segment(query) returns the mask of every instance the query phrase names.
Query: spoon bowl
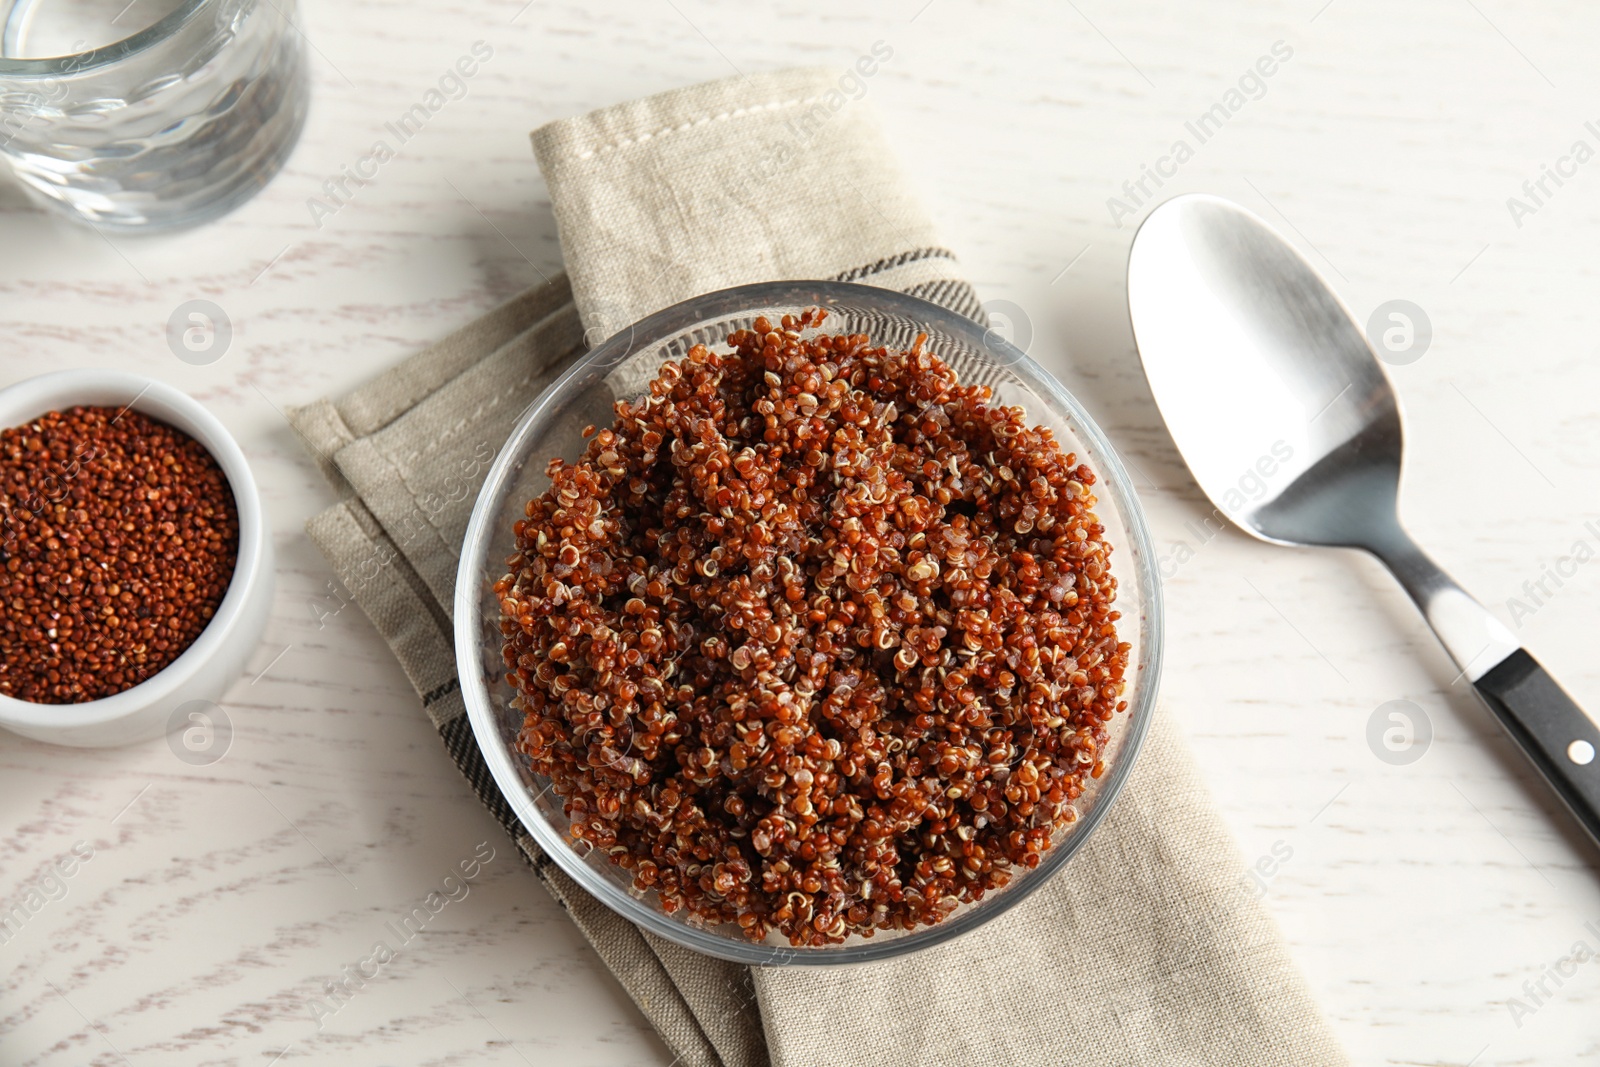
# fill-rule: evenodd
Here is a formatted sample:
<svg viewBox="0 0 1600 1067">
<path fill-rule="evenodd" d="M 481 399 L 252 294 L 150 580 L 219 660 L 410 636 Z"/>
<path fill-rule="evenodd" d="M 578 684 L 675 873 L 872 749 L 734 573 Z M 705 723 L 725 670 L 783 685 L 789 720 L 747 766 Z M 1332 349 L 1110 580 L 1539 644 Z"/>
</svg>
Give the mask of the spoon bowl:
<svg viewBox="0 0 1600 1067">
<path fill-rule="evenodd" d="M 1403 441 L 1400 408 L 1394 390 L 1348 310 L 1312 267 L 1257 217 L 1220 197 L 1194 196 L 1167 202 L 1140 229 L 1130 257 L 1128 286 L 1140 351 L 1153 393 L 1175 441 L 1206 443 L 1203 448 L 1185 447 L 1184 456 L 1197 481 L 1213 500 L 1224 501 L 1248 472 L 1275 466 L 1262 493 L 1226 510 L 1236 523 L 1255 536 L 1278 543 L 1362 547 L 1399 524 L 1396 506 Z"/>
</svg>

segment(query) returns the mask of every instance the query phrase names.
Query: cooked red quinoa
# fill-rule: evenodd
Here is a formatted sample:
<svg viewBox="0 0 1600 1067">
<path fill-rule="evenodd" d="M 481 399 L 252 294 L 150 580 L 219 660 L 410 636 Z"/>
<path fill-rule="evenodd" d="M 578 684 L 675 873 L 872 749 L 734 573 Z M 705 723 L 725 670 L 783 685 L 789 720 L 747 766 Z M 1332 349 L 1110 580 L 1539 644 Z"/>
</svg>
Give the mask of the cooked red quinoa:
<svg viewBox="0 0 1600 1067">
<path fill-rule="evenodd" d="M 1094 474 L 1018 408 L 993 406 L 990 388 L 963 384 L 919 339 L 908 352 L 873 347 L 866 336 L 817 334 L 821 311 L 732 333 L 727 354 L 697 344 L 682 363 L 666 362 L 644 397 L 615 404 L 615 423 L 596 434 L 577 463 L 550 462 L 550 489 L 527 504 L 508 572 L 498 583 L 508 676 L 525 719 L 518 745 L 563 800 L 573 834 L 633 872 L 635 887 L 707 924 L 737 922 L 752 941 L 776 931 L 798 946 L 932 923 L 1039 863 L 1090 778 L 1102 774 L 1108 722 L 1121 710 L 1129 645 L 1118 642 L 1109 546 L 1094 512 Z"/>
<path fill-rule="evenodd" d="M 100 699 L 133 687 L 166 667 L 201 634 L 223 598 L 235 567 L 238 543 L 237 509 L 231 489 L 212 456 L 192 437 L 135 411 L 105 407 L 74 407 L 0 433 L 0 694 L 36 703 L 63 704 Z"/>
</svg>

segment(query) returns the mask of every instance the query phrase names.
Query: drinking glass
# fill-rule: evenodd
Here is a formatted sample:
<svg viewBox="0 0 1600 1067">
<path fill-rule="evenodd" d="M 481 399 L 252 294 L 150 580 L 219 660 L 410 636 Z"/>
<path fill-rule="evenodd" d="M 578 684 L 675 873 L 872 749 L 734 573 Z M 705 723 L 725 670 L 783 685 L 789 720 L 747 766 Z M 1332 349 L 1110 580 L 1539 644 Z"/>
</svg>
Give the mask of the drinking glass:
<svg viewBox="0 0 1600 1067">
<path fill-rule="evenodd" d="M 303 126 L 309 93 L 303 38 L 293 22 L 295 0 L 0 0 L 0 156 L 35 200 L 104 229 L 130 231 L 187 226 L 212 219 L 236 207 L 264 185 L 281 167 Z"/>
</svg>

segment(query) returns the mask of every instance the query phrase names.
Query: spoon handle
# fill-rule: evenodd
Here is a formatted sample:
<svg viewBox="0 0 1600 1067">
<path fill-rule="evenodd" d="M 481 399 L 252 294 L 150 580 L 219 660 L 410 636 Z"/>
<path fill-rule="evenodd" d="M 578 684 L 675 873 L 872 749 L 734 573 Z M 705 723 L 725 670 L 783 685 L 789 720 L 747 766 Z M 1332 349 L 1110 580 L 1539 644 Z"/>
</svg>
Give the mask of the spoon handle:
<svg viewBox="0 0 1600 1067">
<path fill-rule="evenodd" d="M 1473 683 L 1484 701 L 1596 843 L 1600 845 L 1600 729 L 1526 650 L 1518 648 Z"/>
<path fill-rule="evenodd" d="M 1498 720 L 1591 837 L 1600 846 L 1600 729 L 1499 621 L 1443 571 L 1395 521 L 1376 535 L 1367 547 L 1385 563 L 1420 608 L 1444 646 Z"/>
</svg>

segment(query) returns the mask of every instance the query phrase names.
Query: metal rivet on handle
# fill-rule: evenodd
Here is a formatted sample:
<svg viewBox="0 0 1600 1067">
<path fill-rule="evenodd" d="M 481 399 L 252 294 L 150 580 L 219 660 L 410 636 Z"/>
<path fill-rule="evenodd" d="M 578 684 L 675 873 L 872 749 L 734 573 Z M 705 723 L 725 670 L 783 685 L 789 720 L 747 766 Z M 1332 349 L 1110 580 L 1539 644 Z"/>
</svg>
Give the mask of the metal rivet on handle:
<svg viewBox="0 0 1600 1067">
<path fill-rule="evenodd" d="M 1567 755 L 1574 764 L 1581 765 L 1587 765 L 1594 760 L 1596 753 L 1595 747 L 1588 741 L 1579 739 L 1574 741 L 1568 746 Z"/>
</svg>

